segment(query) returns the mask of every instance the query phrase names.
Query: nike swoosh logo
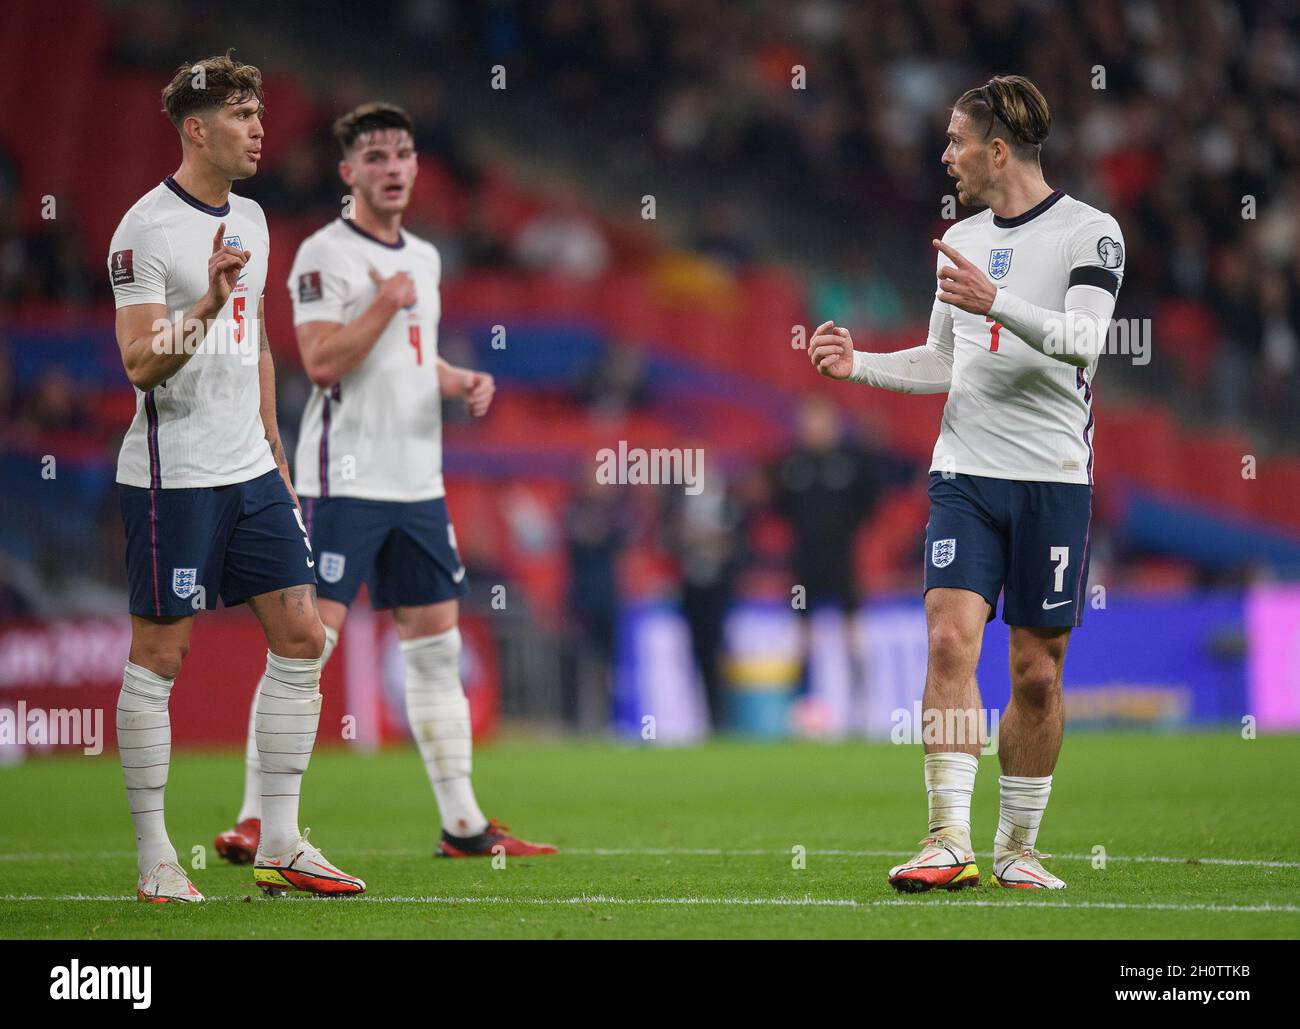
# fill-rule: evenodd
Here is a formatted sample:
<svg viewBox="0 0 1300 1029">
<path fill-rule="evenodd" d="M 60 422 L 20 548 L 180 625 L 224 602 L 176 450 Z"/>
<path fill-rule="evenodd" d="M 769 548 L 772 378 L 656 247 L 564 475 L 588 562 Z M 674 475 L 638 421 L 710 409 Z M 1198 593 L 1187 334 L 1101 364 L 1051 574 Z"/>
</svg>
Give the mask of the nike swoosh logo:
<svg viewBox="0 0 1300 1029">
<path fill-rule="evenodd" d="M 1050 604 L 1044 598 L 1042 605 L 1042 610 L 1050 610 L 1073 602 L 1072 599 Z"/>
<path fill-rule="evenodd" d="M 307 559 L 307 567 L 311 568 L 314 567 L 314 562 L 311 558 Z"/>
<path fill-rule="evenodd" d="M 465 576 L 466 572 L 466 568 L 462 565 L 452 577 L 452 582 L 459 583 Z"/>
</svg>

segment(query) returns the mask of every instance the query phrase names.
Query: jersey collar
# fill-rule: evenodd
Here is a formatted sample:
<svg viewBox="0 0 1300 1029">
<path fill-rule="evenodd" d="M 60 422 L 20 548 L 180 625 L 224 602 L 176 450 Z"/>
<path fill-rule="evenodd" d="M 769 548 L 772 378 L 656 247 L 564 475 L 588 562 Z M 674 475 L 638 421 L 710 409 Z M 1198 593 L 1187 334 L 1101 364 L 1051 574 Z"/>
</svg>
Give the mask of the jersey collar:
<svg viewBox="0 0 1300 1029">
<path fill-rule="evenodd" d="M 175 181 L 170 174 L 163 180 L 163 184 L 180 199 L 192 207 L 204 213 L 215 216 L 224 216 L 229 214 L 230 210 L 229 198 L 225 204 L 219 207 L 215 207 L 204 203 L 189 193 Z"/>
<path fill-rule="evenodd" d="M 1009 228 L 1022 225 L 1034 219 L 1049 209 L 1066 194 L 1060 189 L 1056 189 L 1043 200 L 1033 207 L 1017 216 L 1010 218 L 1003 218 L 994 214 L 993 219 L 994 225 L 1001 228 Z"/>
<path fill-rule="evenodd" d="M 380 239 L 356 225 L 353 220 L 346 218 L 340 218 L 340 221 L 350 229 L 368 240 L 386 248 L 395 250 L 405 247 L 405 236 L 399 231 L 399 240 L 395 243 L 391 243 Z"/>
</svg>

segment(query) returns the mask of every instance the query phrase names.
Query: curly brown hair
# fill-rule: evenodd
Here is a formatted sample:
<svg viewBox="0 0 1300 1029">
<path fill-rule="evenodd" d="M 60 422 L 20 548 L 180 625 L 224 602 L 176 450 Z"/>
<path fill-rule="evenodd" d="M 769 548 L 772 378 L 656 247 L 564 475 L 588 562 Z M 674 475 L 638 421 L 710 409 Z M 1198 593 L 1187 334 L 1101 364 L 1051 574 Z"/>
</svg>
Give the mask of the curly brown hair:
<svg viewBox="0 0 1300 1029">
<path fill-rule="evenodd" d="M 179 131 L 188 116 L 199 112 L 218 108 L 226 104 L 239 104 L 255 98 L 261 104 L 263 100 L 262 76 L 259 68 L 241 62 L 235 58 L 233 48 L 224 55 L 205 58 L 179 66 L 170 82 L 163 90 L 161 95 L 163 110 Z"/>
</svg>

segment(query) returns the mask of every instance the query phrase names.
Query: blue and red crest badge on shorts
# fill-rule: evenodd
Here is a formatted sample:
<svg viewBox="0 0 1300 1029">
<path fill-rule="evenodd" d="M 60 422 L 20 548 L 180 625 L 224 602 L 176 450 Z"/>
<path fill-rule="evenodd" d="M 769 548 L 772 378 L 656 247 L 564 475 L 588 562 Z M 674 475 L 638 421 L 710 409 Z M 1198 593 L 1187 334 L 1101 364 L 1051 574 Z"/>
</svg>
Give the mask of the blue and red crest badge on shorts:
<svg viewBox="0 0 1300 1029">
<path fill-rule="evenodd" d="M 951 564 L 955 556 L 955 537 L 934 541 L 932 545 L 932 555 L 931 562 L 935 568 L 942 568 Z"/>
<path fill-rule="evenodd" d="M 194 592 L 196 585 L 197 568 L 181 568 L 173 568 L 172 589 L 175 595 L 183 599 L 188 599 Z"/>
</svg>

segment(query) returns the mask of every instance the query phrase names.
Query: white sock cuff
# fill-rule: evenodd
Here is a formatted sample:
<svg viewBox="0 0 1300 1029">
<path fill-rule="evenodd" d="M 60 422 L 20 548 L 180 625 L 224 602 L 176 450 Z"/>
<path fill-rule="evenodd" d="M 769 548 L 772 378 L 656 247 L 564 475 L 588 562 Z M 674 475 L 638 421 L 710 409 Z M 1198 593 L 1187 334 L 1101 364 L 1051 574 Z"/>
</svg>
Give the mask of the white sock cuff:
<svg viewBox="0 0 1300 1029">
<path fill-rule="evenodd" d="M 149 669 L 129 661 L 125 665 L 124 673 L 139 682 L 170 691 L 174 683 L 175 679 L 165 679 Z"/>
<path fill-rule="evenodd" d="M 124 703 L 128 708 L 134 704 L 142 704 L 147 709 L 166 712 L 170 694 L 175 680 L 164 679 L 148 669 L 128 661 L 124 667 L 123 683 L 118 702 L 120 708 Z M 135 698 L 135 701 L 128 699 L 128 695 Z"/>
<path fill-rule="evenodd" d="M 319 686 L 321 658 L 291 658 L 279 656 L 267 650 L 267 675 L 283 684 L 301 687 Z"/>
<path fill-rule="evenodd" d="M 424 679 L 436 680 L 440 683 L 454 681 L 459 689 L 459 661 L 462 642 L 458 625 L 441 633 L 402 641 L 400 645 L 408 670 L 408 687 L 412 673 Z"/>
<path fill-rule="evenodd" d="M 978 760 L 976 756 L 960 752 L 944 752 L 925 755 L 925 763 L 927 770 L 932 768 L 941 769 L 950 769 L 955 771 L 968 770 L 973 774 L 978 770 Z"/>
<path fill-rule="evenodd" d="M 325 637 L 325 645 L 320 658 L 320 665 L 322 670 L 336 646 L 339 638 L 339 632 L 328 625 L 323 625 Z"/>
<path fill-rule="evenodd" d="M 1050 775 L 1043 777 L 1030 777 L 1001 775 L 998 783 L 1002 787 L 1024 787 L 1033 788 L 1050 787 L 1054 778 Z"/>
<path fill-rule="evenodd" d="M 405 653 L 427 650 L 439 650 L 445 647 L 454 647 L 458 649 L 461 643 L 461 636 L 458 624 L 441 633 L 399 641 L 401 650 Z"/>
</svg>

